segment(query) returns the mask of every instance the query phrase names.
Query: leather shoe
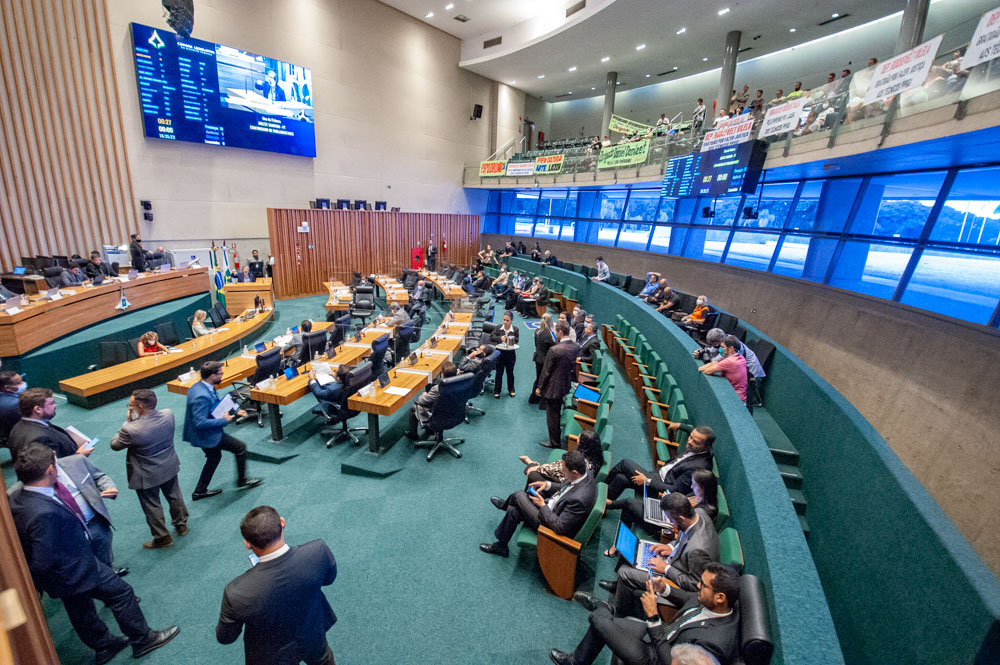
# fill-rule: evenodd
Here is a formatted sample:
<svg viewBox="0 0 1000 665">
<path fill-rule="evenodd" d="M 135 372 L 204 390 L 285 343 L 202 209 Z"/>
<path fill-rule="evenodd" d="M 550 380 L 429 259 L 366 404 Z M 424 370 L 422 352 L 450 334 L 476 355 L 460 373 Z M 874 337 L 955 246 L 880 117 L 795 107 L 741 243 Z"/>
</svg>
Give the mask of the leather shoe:
<svg viewBox="0 0 1000 665">
<path fill-rule="evenodd" d="M 176 527 L 176 531 L 177 535 L 182 537 L 188 535 L 189 529 L 185 524 L 180 526 Z"/>
<path fill-rule="evenodd" d="M 259 485 L 263 482 L 263 478 L 246 478 L 241 482 L 237 483 L 237 487 L 250 489 Z"/>
<path fill-rule="evenodd" d="M 546 448 L 553 449 L 557 447 L 550 441 L 551 440 L 546 439 L 539 442 L 539 445 Z"/>
<path fill-rule="evenodd" d="M 174 638 L 179 632 L 179 627 L 175 625 L 166 629 L 153 632 L 150 639 L 140 645 L 133 645 L 133 658 L 139 658 L 163 646 Z"/>
<path fill-rule="evenodd" d="M 499 543 L 481 543 L 479 547 L 481 551 L 485 552 L 485 553 L 497 555 L 505 558 L 509 556 L 509 552 L 508 548 L 503 546 Z"/>
<path fill-rule="evenodd" d="M 574 663 L 573 655 L 557 649 L 552 649 L 549 654 L 550 660 L 557 665 L 573 665 Z"/>
<path fill-rule="evenodd" d="M 209 489 L 201 492 L 195 491 L 192 495 L 192 501 L 196 501 L 207 498 L 215 496 L 222 493 L 222 489 Z"/>
<path fill-rule="evenodd" d="M 612 607 L 605 601 L 596 598 L 589 592 L 578 591 L 574 593 L 573 600 L 574 600 L 591 613 L 599 607 L 606 607 L 613 615 L 614 613 Z"/>
<path fill-rule="evenodd" d="M 131 570 L 127 567 L 114 567 L 113 572 L 119 577 L 123 577 L 127 575 Z"/>
<path fill-rule="evenodd" d="M 497 508 L 501 510 L 506 510 L 505 501 L 499 497 L 493 495 L 490 499 L 491 503 Z"/>
<path fill-rule="evenodd" d="M 129 641 L 124 638 L 119 638 L 113 644 L 98 651 L 96 651 L 96 661 L 97 665 L 104 665 L 112 660 L 117 654 L 128 646 L 129 646 Z"/>
<path fill-rule="evenodd" d="M 407 431 L 408 432 L 404 432 L 404 436 L 411 440 L 420 440 L 420 435 L 418 434 L 420 433 Z"/>
<path fill-rule="evenodd" d="M 169 535 L 162 538 L 155 538 L 152 540 L 143 543 L 143 548 L 148 549 L 159 549 L 171 547 L 173 544 L 173 538 Z"/>
<path fill-rule="evenodd" d="M 600 588 L 608 591 L 611 593 L 615 593 L 617 588 L 617 580 L 600 580 L 599 584 Z"/>
</svg>

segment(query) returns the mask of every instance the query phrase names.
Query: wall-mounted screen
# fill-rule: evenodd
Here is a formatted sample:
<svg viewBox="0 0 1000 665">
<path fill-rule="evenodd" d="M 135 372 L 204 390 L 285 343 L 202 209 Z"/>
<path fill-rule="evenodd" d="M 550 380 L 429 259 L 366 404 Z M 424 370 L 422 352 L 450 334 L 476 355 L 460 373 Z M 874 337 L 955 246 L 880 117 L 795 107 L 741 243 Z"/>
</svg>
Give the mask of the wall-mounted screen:
<svg viewBox="0 0 1000 665">
<path fill-rule="evenodd" d="M 727 194 L 754 193 L 762 171 L 767 152 L 767 144 L 762 141 L 748 141 L 734 145 L 698 153 L 671 158 L 666 167 L 661 196 L 675 197 L 696 196 L 722 196 Z"/>
<path fill-rule="evenodd" d="M 183 39 L 170 31 L 132 23 L 131 28 L 138 85 L 145 135 L 149 137 L 244 148 L 312 157 L 316 156 L 311 73 L 310 69 L 225 46 L 190 38 Z"/>
</svg>

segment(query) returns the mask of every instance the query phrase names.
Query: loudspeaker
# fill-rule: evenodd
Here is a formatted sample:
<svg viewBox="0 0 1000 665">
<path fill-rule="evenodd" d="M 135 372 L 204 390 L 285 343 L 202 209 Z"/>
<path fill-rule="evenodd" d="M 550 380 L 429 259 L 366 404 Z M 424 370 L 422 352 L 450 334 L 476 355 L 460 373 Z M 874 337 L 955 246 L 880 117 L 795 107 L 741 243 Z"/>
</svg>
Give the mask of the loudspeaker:
<svg viewBox="0 0 1000 665">
<path fill-rule="evenodd" d="M 474 104 L 472 115 L 469 119 L 480 119 L 482 116 L 483 106 L 480 104 Z"/>
<path fill-rule="evenodd" d="M 168 26 L 176 32 L 181 37 L 185 39 L 189 37 L 193 29 L 193 13 L 194 11 L 193 0 L 160 0 L 167 13 L 166 19 Z"/>
</svg>

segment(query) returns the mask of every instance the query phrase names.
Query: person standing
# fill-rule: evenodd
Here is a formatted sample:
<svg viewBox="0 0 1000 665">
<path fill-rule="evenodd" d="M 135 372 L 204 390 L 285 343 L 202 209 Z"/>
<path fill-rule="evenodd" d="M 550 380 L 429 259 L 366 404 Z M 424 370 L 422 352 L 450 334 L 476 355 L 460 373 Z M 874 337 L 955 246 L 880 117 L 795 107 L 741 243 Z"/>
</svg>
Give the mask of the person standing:
<svg viewBox="0 0 1000 665">
<path fill-rule="evenodd" d="M 703 128 L 705 119 L 707 114 L 707 109 L 702 98 L 698 98 L 696 107 L 693 111 L 693 134 L 696 136 L 700 134 Z"/>
<path fill-rule="evenodd" d="M 494 398 L 499 400 L 503 387 L 503 376 L 506 372 L 509 395 L 512 399 L 516 396 L 514 378 L 514 366 L 516 362 L 516 350 L 500 348 L 500 355 L 497 362 L 494 384 Z M 508 309 L 503 316 L 503 324 L 492 331 L 490 341 L 493 345 L 517 346 L 519 338 L 519 329 L 513 326 L 513 314 Z"/>
<path fill-rule="evenodd" d="M 244 649 L 246 665 L 288 665 L 304 661 L 310 665 L 334 665 L 334 657 L 325 634 L 338 620 L 321 589 L 336 580 L 337 570 L 335 558 L 324 541 L 317 539 L 298 546 L 287 546 L 284 535 L 285 522 L 271 506 L 260 506 L 251 510 L 242 520 L 240 529 L 246 546 L 257 560 L 253 567 L 229 583 L 225 588 L 216 632 L 217 640 L 224 645 L 236 642 L 245 625 Z"/>
<path fill-rule="evenodd" d="M 130 238 L 131 240 L 129 248 L 131 263 L 132 268 L 141 273 L 145 271 L 147 266 L 145 252 L 141 245 L 142 239 L 140 234 L 131 234 Z"/>
<path fill-rule="evenodd" d="M 223 362 L 207 361 L 200 368 L 201 380 L 188 390 L 183 435 L 183 440 L 205 451 L 206 461 L 192 496 L 195 501 L 220 494 L 222 490 L 208 488 L 224 450 L 234 453 L 237 469 L 237 487 L 251 488 L 261 484 L 262 478 L 246 478 L 246 447 L 243 442 L 222 431 L 224 427 L 234 420 L 233 414 L 227 413 L 221 418 L 213 417 L 212 412 L 220 402 L 215 386 L 222 381 Z M 240 409 L 236 415 L 245 418 L 246 412 Z"/>
<path fill-rule="evenodd" d="M 15 472 L 23 487 L 9 490 L 11 513 L 35 586 L 51 596 L 62 600 L 74 629 L 84 644 L 95 651 L 97 665 L 108 663 L 119 652 L 131 644 L 134 657 L 139 658 L 164 645 L 179 633 L 177 625 L 158 631 L 150 630 L 131 586 L 125 582 L 108 566 L 94 555 L 84 516 L 69 490 L 61 481 L 56 458 L 52 450 L 39 443 L 31 443 L 22 449 L 15 463 Z M 111 611 L 126 638 L 113 636 L 96 612 L 94 599 L 102 601 Z"/>
<path fill-rule="evenodd" d="M 535 346 L 532 358 L 535 365 L 536 372 L 536 376 L 531 389 L 531 393 L 528 400 L 529 404 L 539 404 L 540 398 L 536 391 L 538 387 L 538 383 L 547 354 L 550 348 L 556 344 L 556 340 L 552 318 L 550 313 L 546 312 L 541 318 L 540 324 L 534 335 L 534 344 Z"/>
<path fill-rule="evenodd" d="M 129 399 L 126 421 L 110 443 L 111 450 L 126 450 L 126 469 L 129 488 L 135 490 L 154 540 L 143 543 L 143 548 L 152 549 L 171 547 L 173 540 L 166 526 L 159 494 L 163 493 L 169 505 L 172 523 L 179 537 L 187 535 L 188 514 L 178 481 L 179 461 L 174 446 L 175 420 L 170 409 L 157 410 L 157 397 L 151 389 L 136 389 Z"/>
<path fill-rule="evenodd" d="M 565 395 L 569 392 L 576 368 L 576 358 L 579 353 L 579 346 L 569 339 L 569 325 L 561 320 L 556 326 L 556 334 L 557 342 L 547 353 L 535 393 L 541 400 L 541 406 L 546 412 L 548 438 L 540 443 L 544 448 L 559 448 L 561 443 L 560 417 Z"/>
</svg>

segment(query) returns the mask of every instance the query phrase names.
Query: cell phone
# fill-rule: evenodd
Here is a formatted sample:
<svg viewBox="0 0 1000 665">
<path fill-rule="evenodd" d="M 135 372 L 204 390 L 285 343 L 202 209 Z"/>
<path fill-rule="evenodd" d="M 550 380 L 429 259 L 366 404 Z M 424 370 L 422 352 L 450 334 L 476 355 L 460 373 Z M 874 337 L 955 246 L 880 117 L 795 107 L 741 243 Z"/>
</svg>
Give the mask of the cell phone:
<svg viewBox="0 0 1000 665">
<path fill-rule="evenodd" d="M 96 446 L 96 445 L 100 440 L 97 436 L 84 445 L 84 450 L 93 450 Z"/>
<path fill-rule="evenodd" d="M 411 352 L 408 357 L 408 362 L 412 365 L 417 363 L 418 359 L 417 355 L 416 354 Z"/>
<path fill-rule="evenodd" d="M 528 491 L 531 495 L 537 497 L 539 496 L 534 487 L 529 486 Z"/>
<path fill-rule="evenodd" d="M 248 556 L 249 559 L 252 567 L 257 565 L 259 563 L 259 559 L 257 555 L 255 553 L 251 552 Z"/>
<path fill-rule="evenodd" d="M 649 568 L 648 570 L 647 568 L 648 578 L 651 582 L 653 579 L 653 572 L 652 568 Z"/>
<path fill-rule="evenodd" d="M 384 372 L 378 376 L 378 382 L 380 386 L 384 389 L 389 385 L 390 381 L 388 373 Z"/>
</svg>

